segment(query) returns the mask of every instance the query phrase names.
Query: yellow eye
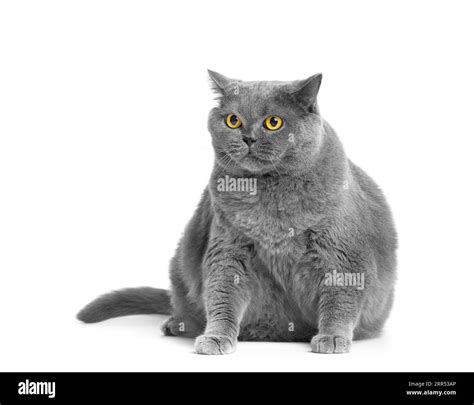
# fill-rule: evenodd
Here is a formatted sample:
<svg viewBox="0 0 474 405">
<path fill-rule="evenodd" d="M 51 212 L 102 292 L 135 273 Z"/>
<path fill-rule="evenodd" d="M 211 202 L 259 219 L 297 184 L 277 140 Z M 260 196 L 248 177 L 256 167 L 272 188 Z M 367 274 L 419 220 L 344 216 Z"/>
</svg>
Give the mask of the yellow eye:
<svg viewBox="0 0 474 405">
<path fill-rule="evenodd" d="M 241 126 L 242 124 L 240 119 L 237 115 L 230 113 L 232 114 L 228 114 L 225 121 L 227 126 L 230 128 L 235 129 Z"/>
<path fill-rule="evenodd" d="M 265 119 L 264 123 L 264 127 L 271 131 L 275 131 L 281 128 L 283 124 L 283 120 L 281 117 L 277 116 L 270 116 Z"/>
</svg>

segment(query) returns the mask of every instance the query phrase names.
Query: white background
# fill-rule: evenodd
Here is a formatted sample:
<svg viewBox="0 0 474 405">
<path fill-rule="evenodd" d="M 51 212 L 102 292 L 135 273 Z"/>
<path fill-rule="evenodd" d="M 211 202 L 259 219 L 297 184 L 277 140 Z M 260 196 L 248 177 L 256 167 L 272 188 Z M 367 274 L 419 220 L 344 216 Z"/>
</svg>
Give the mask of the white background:
<svg viewBox="0 0 474 405">
<path fill-rule="evenodd" d="M 161 370 L 430 371 L 474 371 L 473 326 L 473 168 L 474 107 L 473 10 L 468 1 L 356 1 L 215 1 L 3 1 L 0 5 L 0 371 L 157 371 Z M 348 355 L 319 355 L 310 353 L 309 343 L 239 343 L 235 355 L 213 357 L 194 355 L 192 340 L 162 337 L 158 328 L 165 316 L 140 316 L 111 320 L 97 325 L 84 325 L 75 320 L 75 312 L 100 293 L 127 286 L 169 286 L 167 269 L 177 241 L 209 177 L 213 155 L 207 128 L 207 111 L 215 104 L 208 86 L 207 68 L 244 80 L 298 80 L 321 71 L 325 74 L 320 94 L 321 113 L 337 130 L 349 156 L 381 185 L 392 207 L 399 233 L 399 278 L 394 308 L 383 338 L 355 343 Z"/>
</svg>

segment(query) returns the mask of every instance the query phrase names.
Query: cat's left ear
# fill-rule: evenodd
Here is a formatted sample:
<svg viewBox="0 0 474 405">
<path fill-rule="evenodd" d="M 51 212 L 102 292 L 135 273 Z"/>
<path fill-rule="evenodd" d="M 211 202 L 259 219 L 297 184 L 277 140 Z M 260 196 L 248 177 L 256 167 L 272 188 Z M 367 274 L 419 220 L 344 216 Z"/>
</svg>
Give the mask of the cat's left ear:
<svg viewBox="0 0 474 405">
<path fill-rule="evenodd" d="M 296 83 L 295 88 L 291 93 L 302 106 L 310 112 L 317 112 L 317 97 L 321 83 L 322 79 L 322 72 L 303 80 Z"/>
</svg>

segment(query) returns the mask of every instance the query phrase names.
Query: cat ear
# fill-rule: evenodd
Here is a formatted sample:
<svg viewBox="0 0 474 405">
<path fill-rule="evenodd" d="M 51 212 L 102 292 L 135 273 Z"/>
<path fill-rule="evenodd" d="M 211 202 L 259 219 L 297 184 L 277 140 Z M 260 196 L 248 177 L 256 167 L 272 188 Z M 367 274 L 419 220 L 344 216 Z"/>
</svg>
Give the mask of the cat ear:
<svg viewBox="0 0 474 405">
<path fill-rule="evenodd" d="M 322 72 L 303 80 L 296 83 L 296 89 L 291 92 L 291 93 L 301 105 L 303 105 L 308 111 L 313 112 L 317 112 L 317 97 L 321 83 L 322 79 Z"/>
<path fill-rule="evenodd" d="M 225 87 L 226 88 L 233 80 L 228 78 L 225 76 L 221 74 L 214 71 L 208 69 L 208 73 L 211 80 L 211 84 L 214 91 L 218 93 L 224 94 Z"/>
</svg>

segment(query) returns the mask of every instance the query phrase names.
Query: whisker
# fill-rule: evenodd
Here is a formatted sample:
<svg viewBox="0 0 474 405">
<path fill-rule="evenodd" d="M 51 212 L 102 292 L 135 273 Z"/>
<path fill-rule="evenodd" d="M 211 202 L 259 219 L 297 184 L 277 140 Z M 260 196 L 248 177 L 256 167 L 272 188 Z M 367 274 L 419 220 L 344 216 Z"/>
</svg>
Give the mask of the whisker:
<svg viewBox="0 0 474 405">
<path fill-rule="evenodd" d="M 231 156 L 228 153 L 224 152 L 223 153 L 225 159 L 223 159 L 224 167 L 221 166 L 221 170 L 219 171 L 218 176 L 220 176 L 225 173 L 225 172 L 230 165 L 231 164 L 233 164 L 233 160 Z"/>
<path fill-rule="evenodd" d="M 281 174 L 278 170 L 276 165 L 275 165 L 273 160 L 271 158 L 270 161 L 271 163 L 278 175 L 279 176 L 281 177 Z"/>
<path fill-rule="evenodd" d="M 218 175 L 219 176 L 223 175 L 222 174 L 227 168 L 232 161 L 232 159 L 230 155 L 227 152 L 223 151 L 219 153 L 221 159 L 221 163 L 224 165 L 219 165 L 220 167 L 220 169 Z"/>
</svg>

